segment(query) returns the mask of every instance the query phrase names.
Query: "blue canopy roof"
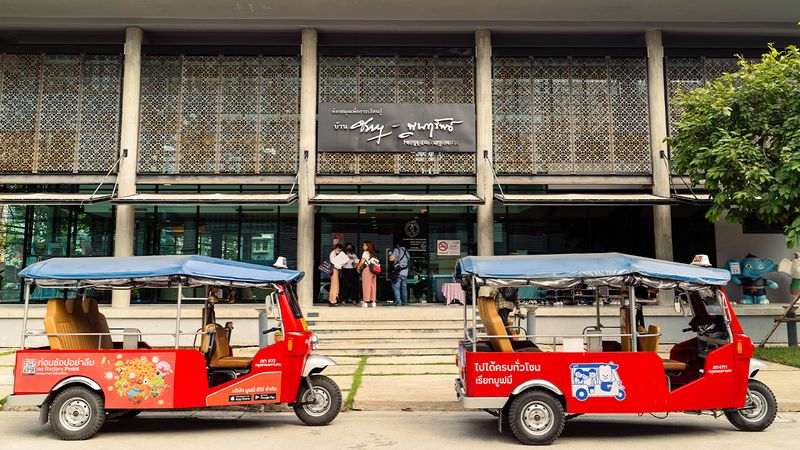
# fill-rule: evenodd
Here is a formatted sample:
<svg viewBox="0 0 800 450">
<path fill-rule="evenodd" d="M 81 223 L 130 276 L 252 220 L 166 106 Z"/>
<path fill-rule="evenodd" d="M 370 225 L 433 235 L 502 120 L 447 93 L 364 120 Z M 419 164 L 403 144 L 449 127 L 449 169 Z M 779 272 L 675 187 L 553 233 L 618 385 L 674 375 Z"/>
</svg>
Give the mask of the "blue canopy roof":
<svg viewBox="0 0 800 450">
<path fill-rule="evenodd" d="M 462 278 L 473 275 L 485 280 L 548 280 L 571 279 L 595 279 L 635 275 L 660 280 L 708 285 L 726 285 L 730 278 L 730 274 L 727 270 L 666 261 L 617 253 L 599 253 L 595 254 L 564 254 L 482 257 L 469 256 L 462 258 L 457 262 L 455 278 Z"/>
<path fill-rule="evenodd" d="M 42 285 L 72 282 L 92 281 L 94 285 L 121 286 L 159 286 L 170 282 L 173 277 L 180 276 L 185 277 L 188 284 L 222 284 L 240 286 L 254 286 L 278 283 L 296 282 L 303 278 L 303 272 L 197 255 L 177 255 L 171 256 L 92 257 L 80 258 L 53 258 L 30 265 L 20 272 L 21 277 L 35 280 Z"/>
</svg>

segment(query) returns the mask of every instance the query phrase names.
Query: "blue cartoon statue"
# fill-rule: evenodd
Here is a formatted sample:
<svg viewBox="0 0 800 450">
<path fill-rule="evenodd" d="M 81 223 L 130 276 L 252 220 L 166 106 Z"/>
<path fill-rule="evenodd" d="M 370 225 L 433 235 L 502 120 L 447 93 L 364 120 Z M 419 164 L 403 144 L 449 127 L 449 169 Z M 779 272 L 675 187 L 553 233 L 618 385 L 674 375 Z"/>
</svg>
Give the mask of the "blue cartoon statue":
<svg viewBox="0 0 800 450">
<path fill-rule="evenodd" d="M 767 287 L 774 289 L 778 287 L 777 283 L 771 280 L 764 279 L 763 276 L 777 270 L 777 265 L 772 259 L 760 259 L 749 253 L 745 258 L 740 261 L 735 259 L 728 260 L 725 264 L 725 268 L 731 272 L 733 282 L 738 285 L 741 285 L 743 294 L 741 303 L 746 304 L 769 304 L 766 292 Z"/>
</svg>

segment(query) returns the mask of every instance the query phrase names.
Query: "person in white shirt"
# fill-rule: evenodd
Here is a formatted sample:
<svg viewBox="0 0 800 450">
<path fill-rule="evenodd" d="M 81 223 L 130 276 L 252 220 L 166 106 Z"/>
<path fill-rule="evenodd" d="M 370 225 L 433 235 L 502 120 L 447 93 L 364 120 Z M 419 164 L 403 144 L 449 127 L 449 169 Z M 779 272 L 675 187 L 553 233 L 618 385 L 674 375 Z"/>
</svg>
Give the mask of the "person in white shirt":
<svg viewBox="0 0 800 450">
<path fill-rule="evenodd" d="M 344 254 L 349 258 L 342 266 L 340 281 L 340 286 L 339 301 L 341 305 L 346 303 L 355 304 L 358 300 L 358 293 L 357 289 L 358 281 L 358 274 L 356 268 L 359 259 L 355 252 L 353 244 L 348 242 L 344 246 Z"/>
<path fill-rule="evenodd" d="M 344 248 L 341 243 L 334 244 L 334 247 L 329 256 L 329 259 L 333 267 L 333 271 L 331 275 L 331 281 L 329 293 L 329 306 L 334 307 L 339 306 L 338 301 L 340 281 L 340 272 L 343 264 L 348 261 L 347 255 L 343 252 Z"/>
</svg>

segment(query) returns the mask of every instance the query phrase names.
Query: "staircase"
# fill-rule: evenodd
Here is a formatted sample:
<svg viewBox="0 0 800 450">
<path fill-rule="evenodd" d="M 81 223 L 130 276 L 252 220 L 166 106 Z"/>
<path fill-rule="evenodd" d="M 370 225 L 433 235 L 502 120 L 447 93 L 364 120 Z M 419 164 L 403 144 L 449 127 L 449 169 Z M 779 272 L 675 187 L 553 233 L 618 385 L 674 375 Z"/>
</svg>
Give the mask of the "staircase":
<svg viewBox="0 0 800 450">
<path fill-rule="evenodd" d="M 376 356 L 411 355 L 452 355 L 456 353 L 459 340 L 463 338 L 463 306 L 446 306 L 439 304 L 423 304 L 398 308 L 382 305 L 376 308 L 366 308 L 347 306 L 335 308 L 317 308 L 307 313 L 308 326 L 317 334 L 319 341 L 318 348 L 321 353 L 333 356 L 371 355 Z"/>
</svg>

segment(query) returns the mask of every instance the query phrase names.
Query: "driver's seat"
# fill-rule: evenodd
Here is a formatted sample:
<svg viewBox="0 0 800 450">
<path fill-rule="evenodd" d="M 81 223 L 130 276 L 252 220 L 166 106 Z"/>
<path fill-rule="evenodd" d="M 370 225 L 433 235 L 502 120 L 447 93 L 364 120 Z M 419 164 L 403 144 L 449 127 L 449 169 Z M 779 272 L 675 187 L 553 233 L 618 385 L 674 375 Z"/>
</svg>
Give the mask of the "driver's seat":
<svg viewBox="0 0 800 450">
<path fill-rule="evenodd" d="M 205 333 L 202 338 L 200 351 L 206 354 L 208 363 L 212 368 L 217 369 L 246 370 L 250 368 L 253 358 L 247 357 L 234 357 L 229 343 L 227 333 L 224 327 L 216 323 L 206 324 L 204 329 Z"/>
</svg>

